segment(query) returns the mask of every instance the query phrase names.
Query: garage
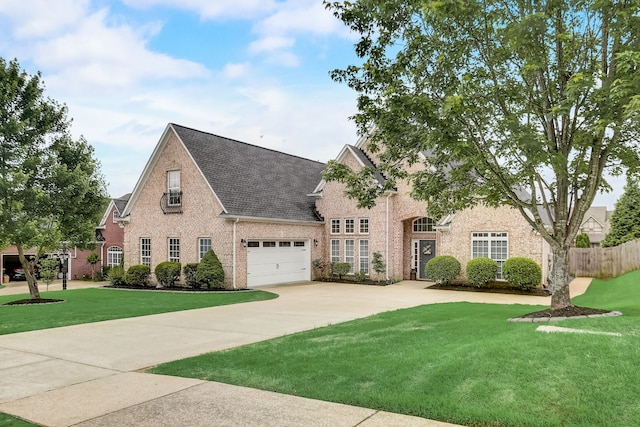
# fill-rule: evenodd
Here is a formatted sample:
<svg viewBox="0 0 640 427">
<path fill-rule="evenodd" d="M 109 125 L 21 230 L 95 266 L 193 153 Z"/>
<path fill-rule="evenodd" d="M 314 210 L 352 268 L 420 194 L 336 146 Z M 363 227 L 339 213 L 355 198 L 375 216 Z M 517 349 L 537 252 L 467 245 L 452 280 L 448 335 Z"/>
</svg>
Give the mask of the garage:
<svg viewBox="0 0 640 427">
<path fill-rule="evenodd" d="M 274 284 L 287 283 L 310 280 L 310 254 L 308 241 L 302 240 L 248 240 L 247 245 L 247 287 L 256 287 Z"/>
</svg>

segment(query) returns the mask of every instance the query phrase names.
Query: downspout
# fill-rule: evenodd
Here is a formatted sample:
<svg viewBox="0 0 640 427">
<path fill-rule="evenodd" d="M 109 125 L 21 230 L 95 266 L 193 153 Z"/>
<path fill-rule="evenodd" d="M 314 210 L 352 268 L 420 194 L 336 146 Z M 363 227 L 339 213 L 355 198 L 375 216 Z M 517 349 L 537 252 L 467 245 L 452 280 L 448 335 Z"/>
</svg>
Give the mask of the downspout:
<svg viewBox="0 0 640 427">
<path fill-rule="evenodd" d="M 237 227 L 237 223 L 239 222 L 239 218 L 236 218 L 236 219 L 233 224 L 233 252 L 232 250 L 233 258 L 232 264 L 233 276 L 233 289 L 235 290 L 237 289 L 236 282 L 236 261 L 237 253 L 236 255 L 237 249 L 236 241 Z"/>
<path fill-rule="evenodd" d="M 389 198 L 391 197 L 391 193 L 388 193 L 386 200 L 386 231 L 385 242 L 386 246 L 385 251 L 385 256 L 387 261 L 386 264 L 386 282 L 389 283 L 389 266 L 390 262 L 389 253 Z"/>
</svg>

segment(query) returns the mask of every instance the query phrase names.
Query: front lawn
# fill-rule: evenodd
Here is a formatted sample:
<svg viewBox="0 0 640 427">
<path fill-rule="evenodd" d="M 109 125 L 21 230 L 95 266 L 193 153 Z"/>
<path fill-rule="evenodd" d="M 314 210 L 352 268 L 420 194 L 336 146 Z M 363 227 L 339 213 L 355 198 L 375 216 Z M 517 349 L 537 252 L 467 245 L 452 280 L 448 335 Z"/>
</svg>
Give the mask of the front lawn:
<svg viewBox="0 0 640 427">
<path fill-rule="evenodd" d="M 26 295 L 11 295 L 0 297 L 0 335 L 42 329 L 101 321 L 201 308 L 271 299 L 278 296 L 272 293 L 261 291 L 190 293 L 118 290 L 90 288 L 60 291 L 41 292 L 42 298 L 63 299 L 63 303 L 7 306 L 1 304 L 26 298 Z"/>
<path fill-rule="evenodd" d="M 510 323 L 505 319 L 545 308 L 541 307 L 455 303 L 431 305 L 385 313 L 367 318 L 242 347 L 165 364 L 152 369 L 154 373 L 200 378 L 336 402 L 474 426 L 615 426 L 637 425 L 640 421 L 640 347 L 640 270 L 610 281 L 594 281 L 586 294 L 575 299 L 577 305 L 619 310 L 625 314 L 621 317 L 562 321 L 559 326 L 622 333 L 622 337 L 577 334 L 543 333 L 534 331 L 540 324 Z"/>
</svg>

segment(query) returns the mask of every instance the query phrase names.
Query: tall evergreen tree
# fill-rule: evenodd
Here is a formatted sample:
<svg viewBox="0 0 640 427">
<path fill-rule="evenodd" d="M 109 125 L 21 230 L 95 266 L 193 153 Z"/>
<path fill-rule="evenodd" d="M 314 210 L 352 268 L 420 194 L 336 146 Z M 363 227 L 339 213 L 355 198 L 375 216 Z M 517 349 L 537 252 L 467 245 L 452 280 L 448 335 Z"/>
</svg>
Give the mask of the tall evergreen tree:
<svg viewBox="0 0 640 427">
<path fill-rule="evenodd" d="M 610 222 L 610 230 L 601 244 L 605 247 L 610 247 L 619 245 L 626 242 L 640 238 L 640 178 L 637 176 L 628 175 L 624 192 L 616 204 Z"/>
</svg>

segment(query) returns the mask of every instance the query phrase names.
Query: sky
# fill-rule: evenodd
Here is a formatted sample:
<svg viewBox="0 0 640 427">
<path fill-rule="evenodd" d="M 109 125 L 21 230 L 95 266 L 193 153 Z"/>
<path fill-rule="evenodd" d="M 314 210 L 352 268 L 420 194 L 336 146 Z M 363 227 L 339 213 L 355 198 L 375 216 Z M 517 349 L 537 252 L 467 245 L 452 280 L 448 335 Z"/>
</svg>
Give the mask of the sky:
<svg viewBox="0 0 640 427">
<path fill-rule="evenodd" d="M 357 112 L 356 93 L 343 84 L 332 81 L 329 75 L 331 70 L 358 63 L 352 48 L 357 38 L 317 0 L 0 0 L 0 57 L 17 60 L 29 74 L 41 72 L 48 96 L 67 105 L 74 137 L 84 136 L 94 147 L 113 198 L 132 191 L 165 127 L 173 123 L 295 155 L 324 162 L 336 157 L 345 144 L 354 144 L 358 138 L 355 126 L 348 118 Z M 613 180 L 614 192 L 598 196 L 594 204 L 612 207 L 622 193 L 623 180 Z"/>
</svg>

